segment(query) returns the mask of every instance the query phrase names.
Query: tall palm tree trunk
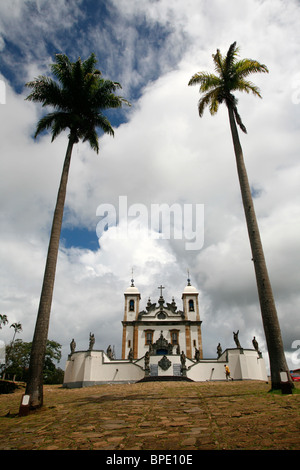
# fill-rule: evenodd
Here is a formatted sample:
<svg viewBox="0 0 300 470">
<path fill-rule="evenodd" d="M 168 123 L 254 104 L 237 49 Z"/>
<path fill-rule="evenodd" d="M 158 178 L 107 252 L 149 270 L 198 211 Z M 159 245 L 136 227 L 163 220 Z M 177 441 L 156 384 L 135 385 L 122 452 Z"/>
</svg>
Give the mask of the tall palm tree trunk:
<svg viewBox="0 0 300 470">
<path fill-rule="evenodd" d="M 74 138 L 70 135 L 67 149 L 62 172 L 53 219 L 47 257 L 40 300 L 34 335 L 32 345 L 29 370 L 29 376 L 26 389 L 26 394 L 30 396 L 29 404 L 31 408 L 37 408 L 43 406 L 43 369 L 48 333 L 50 314 L 53 292 L 58 252 L 66 192 L 71 156 L 74 143 Z"/>
<path fill-rule="evenodd" d="M 287 372 L 291 385 L 293 386 L 292 380 L 289 373 L 284 351 L 280 327 L 273 295 L 266 264 L 261 240 L 253 203 L 251 192 L 236 124 L 235 120 L 233 107 L 228 104 L 228 111 L 237 167 L 244 209 L 254 264 L 257 285 L 262 317 L 269 356 L 271 377 L 272 389 L 277 389 L 281 388 L 280 374 L 281 370 Z"/>
</svg>

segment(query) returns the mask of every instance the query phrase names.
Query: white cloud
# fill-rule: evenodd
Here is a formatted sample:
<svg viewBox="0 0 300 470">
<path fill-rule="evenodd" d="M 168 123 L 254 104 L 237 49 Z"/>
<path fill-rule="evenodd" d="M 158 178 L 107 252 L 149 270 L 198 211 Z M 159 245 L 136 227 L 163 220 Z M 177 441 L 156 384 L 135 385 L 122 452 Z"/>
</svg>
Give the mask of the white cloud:
<svg viewBox="0 0 300 470">
<path fill-rule="evenodd" d="M 218 341 L 225 348 L 233 345 L 232 332 L 240 329 L 241 343 L 250 348 L 253 335 L 257 337 L 262 348 L 266 352 L 247 231 L 242 206 L 226 109 L 221 109 L 215 118 L 208 113 L 200 120 L 197 113 L 198 89 L 186 86 L 190 78 L 196 71 L 213 69 L 211 55 L 219 46 L 224 54 L 235 39 L 241 47 L 241 56 L 256 58 L 269 66 L 270 74 L 252 78 L 262 88 L 263 100 L 239 95 L 239 109 L 248 130 L 248 136 L 241 136 L 250 183 L 261 192 L 255 203 L 286 348 L 290 350 L 292 342 L 300 337 L 298 326 L 299 284 L 299 163 L 298 158 L 299 106 L 292 102 L 293 78 L 297 72 L 300 54 L 297 47 L 299 5 L 295 2 L 269 1 L 221 2 L 162 2 L 114 2 L 119 14 L 120 37 L 128 42 L 123 62 L 118 55 L 121 82 L 130 90 L 130 79 L 136 85 L 145 82 L 141 97 L 130 110 L 128 122 L 116 129 L 115 138 L 103 137 L 100 142 L 101 150 L 98 156 L 83 143 L 74 148 L 67 195 L 67 223 L 96 230 L 98 204 L 110 203 L 118 207 L 118 196 L 127 195 L 129 204 L 140 203 L 149 208 L 152 203 L 205 203 L 205 244 L 200 252 L 185 251 L 185 240 L 114 240 L 105 232 L 98 251 L 61 248 L 59 258 L 49 336 L 63 344 L 65 355 L 73 336 L 79 349 L 87 347 L 89 331 L 96 333 L 96 347 L 105 348 L 111 343 L 120 348 L 124 289 L 129 285 L 133 266 L 135 282 L 141 292 L 143 309 L 149 294 L 155 301 L 160 283 L 166 284 L 165 299 L 170 299 L 174 295 L 179 306 L 188 266 L 193 281 L 201 291 L 204 352 L 206 356 L 214 355 Z M 24 340 L 31 340 L 38 301 L 47 245 L 47 236 L 66 147 L 66 135 L 51 144 L 49 135 L 34 143 L 31 138 L 37 117 L 37 109 L 14 92 L 7 83 L 7 105 L 0 107 L 2 125 L 0 132 L 3 149 L 1 156 L 1 188 L 2 218 L 5 228 L 1 236 L 1 269 L 5 294 L 2 298 L 1 312 L 7 314 L 10 322 L 19 321 L 23 324 Z M 150 29 L 157 23 L 166 27 L 165 50 L 145 47 L 145 59 L 141 59 L 142 48 L 138 49 L 135 22 L 143 16 Z M 99 43 L 103 37 L 98 30 L 88 30 L 88 37 Z M 31 71 L 39 71 L 44 62 L 44 58 L 30 64 Z M 152 66 L 159 71 L 159 79 L 148 82 Z M 49 10 L 49 23 L 55 35 L 55 14 Z M 7 327 L 1 331 L 7 340 L 10 333 Z M 116 69 L 113 54 L 110 69 Z M 173 47 L 172 61 L 167 57 Z"/>
</svg>

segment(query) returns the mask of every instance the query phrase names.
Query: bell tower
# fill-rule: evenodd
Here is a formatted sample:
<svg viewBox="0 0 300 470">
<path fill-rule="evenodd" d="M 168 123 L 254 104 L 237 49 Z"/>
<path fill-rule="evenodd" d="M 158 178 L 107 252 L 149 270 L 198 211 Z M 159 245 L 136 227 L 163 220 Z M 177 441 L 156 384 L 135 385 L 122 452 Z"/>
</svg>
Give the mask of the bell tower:
<svg viewBox="0 0 300 470">
<path fill-rule="evenodd" d="M 132 349 L 134 358 L 137 358 L 138 344 L 138 333 L 137 326 L 132 324 L 132 323 L 136 321 L 138 317 L 139 307 L 139 302 L 141 298 L 139 291 L 134 285 L 134 281 L 135 280 L 131 279 L 131 286 L 127 288 L 124 294 L 125 300 L 123 324 L 122 351 L 122 359 L 127 359 L 130 349 Z"/>
<path fill-rule="evenodd" d="M 199 310 L 199 302 L 198 300 L 199 294 L 196 288 L 192 286 L 189 277 L 187 280 L 187 285 L 184 289 L 182 294 L 183 306 L 184 317 L 186 321 L 185 329 L 186 347 L 186 354 L 188 358 L 193 358 L 197 349 L 199 351 L 200 359 L 204 358 L 203 357 L 203 348 L 202 343 L 201 324 Z"/>
</svg>

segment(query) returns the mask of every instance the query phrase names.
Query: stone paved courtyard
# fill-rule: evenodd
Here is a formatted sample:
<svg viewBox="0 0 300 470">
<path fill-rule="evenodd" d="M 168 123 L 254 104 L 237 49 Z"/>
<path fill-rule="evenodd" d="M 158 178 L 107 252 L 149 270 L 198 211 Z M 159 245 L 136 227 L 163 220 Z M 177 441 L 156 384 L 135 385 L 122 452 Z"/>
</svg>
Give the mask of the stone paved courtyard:
<svg viewBox="0 0 300 470">
<path fill-rule="evenodd" d="M 269 393 L 270 385 L 262 382 L 154 382 L 119 385 L 104 385 L 80 389 L 64 389 L 60 386 L 45 386 L 44 407 L 40 410 L 23 417 L 17 415 L 23 390 L 19 390 L 12 394 L 0 395 L 0 450 L 6 450 L 133 450 L 224 450 L 243 449 L 247 450 L 274 449 L 300 449 L 300 394 L 280 395 Z"/>
</svg>

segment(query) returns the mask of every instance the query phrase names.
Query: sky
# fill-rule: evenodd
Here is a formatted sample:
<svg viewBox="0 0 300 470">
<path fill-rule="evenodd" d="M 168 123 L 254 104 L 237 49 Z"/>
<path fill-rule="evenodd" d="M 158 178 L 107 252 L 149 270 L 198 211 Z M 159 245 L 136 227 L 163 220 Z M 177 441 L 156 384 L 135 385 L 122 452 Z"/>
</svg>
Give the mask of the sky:
<svg viewBox="0 0 300 470">
<path fill-rule="evenodd" d="M 24 84 L 41 74 L 48 75 L 56 53 L 66 53 L 74 62 L 79 56 L 84 60 L 94 51 L 103 77 L 122 83 L 121 94 L 132 106 L 107 112 L 116 136 L 100 135 L 100 151 L 98 155 L 85 143 L 79 143 L 73 149 L 48 337 L 62 344 L 62 360 L 59 366 L 64 369 L 72 338 L 77 342 L 77 350 L 87 350 L 90 331 L 95 335 L 95 350 L 114 346 L 117 357 L 121 357 L 121 341 L 125 291 L 133 278 L 141 294 L 141 309 L 145 308 L 149 295 L 154 302 L 159 298 L 158 285 L 164 285 L 164 299 L 169 303 L 174 295 L 178 308 L 182 308 L 181 294 L 187 283 L 188 271 L 192 283 L 199 291 L 204 357 L 214 359 L 219 341 L 223 349 L 234 347 L 233 332 L 238 330 L 241 347 L 252 348 L 252 339 L 255 335 L 268 365 L 268 358 L 245 219 L 242 206 L 227 112 L 224 106 L 214 118 L 207 112 L 199 119 L 197 104 L 200 97 L 198 87 L 189 87 L 188 82 L 194 73 L 205 70 L 214 72 L 212 57 L 218 47 L 224 55 L 235 40 L 242 56 L 255 59 L 267 65 L 269 73 L 250 77 L 260 89 L 263 99 L 237 93 L 239 111 L 249 134 L 240 136 L 277 309 L 287 359 L 290 369 L 299 367 L 300 326 L 299 322 L 300 250 L 300 161 L 299 156 L 300 94 L 299 1 L 293 0 L 98 0 L 5 0 L 0 3 L 0 140 L 1 144 L 0 193 L 0 313 L 7 315 L 9 322 L 0 332 L 0 339 L 8 343 L 14 334 L 9 324 L 20 321 L 23 331 L 16 336 L 26 341 L 32 341 L 39 300 L 54 206 L 67 143 L 67 133 L 63 133 L 52 144 L 50 134 L 33 139 L 37 121 L 47 110 L 25 100 L 29 92 Z M 181 210 L 182 219 L 164 216 L 165 227 L 157 222 L 157 206 Z"/>
</svg>

